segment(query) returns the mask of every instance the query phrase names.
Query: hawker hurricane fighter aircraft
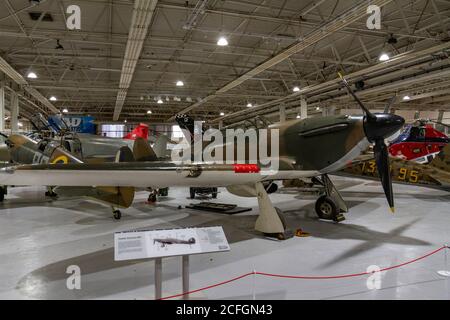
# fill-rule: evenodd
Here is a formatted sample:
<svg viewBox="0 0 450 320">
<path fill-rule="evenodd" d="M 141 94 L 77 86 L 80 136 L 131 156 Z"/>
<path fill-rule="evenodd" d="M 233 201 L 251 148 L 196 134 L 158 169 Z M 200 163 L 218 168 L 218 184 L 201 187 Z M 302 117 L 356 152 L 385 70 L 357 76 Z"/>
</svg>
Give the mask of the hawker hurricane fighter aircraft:
<svg viewBox="0 0 450 320">
<path fill-rule="evenodd" d="M 337 115 L 289 121 L 272 125 L 267 128 L 268 144 L 265 148 L 273 151 L 270 146 L 279 145 L 277 152 L 261 157 L 259 152 L 253 159 L 249 151 L 252 147 L 241 133 L 237 133 L 235 138 L 245 142 L 245 161 L 236 161 L 236 151 L 232 162 L 228 163 L 230 150 L 226 144 L 217 144 L 214 150 L 215 154 L 221 153 L 227 161 L 220 163 L 214 163 L 203 161 L 158 161 L 150 147 L 135 153 L 134 161 L 95 164 L 76 161 L 61 162 L 59 156 L 53 156 L 46 163 L 36 164 L 40 161 L 27 161 L 34 164 L 10 167 L 0 170 L 0 185 L 10 185 L 71 186 L 78 187 L 107 186 L 120 186 L 120 188 L 145 187 L 160 188 L 172 186 L 205 187 L 227 187 L 229 191 L 241 196 L 257 196 L 260 210 L 255 229 L 267 234 L 285 235 L 286 227 L 270 200 L 262 183 L 280 180 L 321 176 L 326 188 L 326 194 L 322 199 L 323 203 L 336 203 L 335 207 L 342 211 L 348 209 L 327 174 L 339 170 L 367 149 L 371 142 L 375 143 L 374 152 L 382 183 L 389 205 L 393 209 L 394 203 L 390 178 L 387 148 L 383 141 L 404 125 L 404 119 L 399 116 L 391 114 L 373 114 L 355 97 L 366 115 L 360 116 Z M 22 138 L 9 136 L 10 146 L 13 152 L 20 154 L 29 147 L 30 142 Z M 265 170 L 266 164 L 273 161 L 279 164 L 277 170 Z M 261 136 L 257 136 L 258 141 L 261 142 Z M 31 153 L 36 154 L 34 148 Z"/>
</svg>

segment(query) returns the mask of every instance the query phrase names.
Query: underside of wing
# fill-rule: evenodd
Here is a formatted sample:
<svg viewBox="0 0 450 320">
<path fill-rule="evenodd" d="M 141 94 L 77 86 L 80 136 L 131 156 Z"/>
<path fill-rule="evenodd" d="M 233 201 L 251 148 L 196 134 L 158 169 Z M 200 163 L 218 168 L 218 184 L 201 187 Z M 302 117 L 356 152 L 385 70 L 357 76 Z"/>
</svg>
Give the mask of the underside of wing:
<svg viewBox="0 0 450 320">
<path fill-rule="evenodd" d="M 0 185 L 26 185 L 49 186 L 106 186 L 139 187 L 196 186 L 226 186 L 256 182 L 262 179 L 258 165 L 234 164 L 179 164 L 168 162 L 128 162 L 126 163 L 100 163 L 96 164 L 90 163 L 29 165 L 25 165 L 6 168 L 0 170 Z"/>
</svg>

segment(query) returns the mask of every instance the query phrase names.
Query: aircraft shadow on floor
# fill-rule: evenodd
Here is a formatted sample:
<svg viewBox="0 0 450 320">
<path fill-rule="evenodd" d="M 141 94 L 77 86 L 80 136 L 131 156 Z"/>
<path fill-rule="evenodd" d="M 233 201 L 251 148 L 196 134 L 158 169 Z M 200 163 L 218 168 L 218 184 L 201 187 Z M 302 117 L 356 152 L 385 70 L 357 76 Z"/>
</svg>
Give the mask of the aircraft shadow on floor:
<svg viewBox="0 0 450 320">
<path fill-rule="evenodd" d="M 27 274 L 17 283 L 16 289 L 26 296 L 34 298 L 59 299 L 92 298 L 141 289 L 153 284 L 153 264 L 148 260 L 114 262 L 114 248 L 105 249 L 59 261 L 46 265 Z M 365 241 L 318 266 L 318 269 L 325 268 L 386 243 L 406 245 L 429 245 L 430 243 L 414 238 L 400 235 L 421 219 L 416 219 L 407 223 L 388 232 L 383 232 L 372 230 L 366 227 L 347 223 L 330 223 L 326 221 L 318 221 L 313 210 L 313 204 L 309 204 L 296 210 L 289 210 L 284 213 L 289 225 L 300 225 L 314 237 L 329 239 L 351 239 Z M 189 216 L 166 223 L 152 225 L 151 228 L 157 229 L 167 227 L 195 226 L 197 227 L 222 225 L 230 243 L 234 243 L 264 237 L 253 229 L 256 215 L 252 214 L 234 215 L 230 216 L 214 213 L 193 212 L 189 211 Z M 99 273 L 111 274 L 103 278 L 85 282 L 82 290 L 75 290 L 71 291 L 66 288 L 66 268 L 71 265 L 77 265 L 81 268 L 83 276 Z M 233 260 L 245 259 L 267 253 L 267 248 L 262 245 L 260 249 L 249 251 L 233 252 Z M 173 263 L 169 269 L 164 271 L 165 280 L 177 279 L 180 275 L 178 264 Z M 297 238 L 283 242 L 284 248 L 297 245 L 301 238 Z M 209 265 L 196 265 L 192 272 L 197 273 L 215 266 Z M 125 268 L 120 273 L 120 277 L 116 278 L 110 273 Z M 198 216 L 205 217 L 207 221 L 199 222 Z M 144 226 L 138 229 L 149 229 Z M 149 291 L 149 299 L 153 295 Z"/>
</svg>

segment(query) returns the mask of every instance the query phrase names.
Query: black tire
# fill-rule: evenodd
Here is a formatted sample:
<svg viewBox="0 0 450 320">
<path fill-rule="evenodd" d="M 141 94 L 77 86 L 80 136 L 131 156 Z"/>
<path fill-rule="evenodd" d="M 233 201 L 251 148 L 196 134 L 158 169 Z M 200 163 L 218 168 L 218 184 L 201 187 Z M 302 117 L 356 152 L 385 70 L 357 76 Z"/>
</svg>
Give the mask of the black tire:
<svg viewBox="0 0 450 320">
<path fill-rule="evenodd" d="M 122 216 L 121 211 L 119 210 L 114 210 L 113 212 L 113 216 L 115 220 L 120 220 Z"/>
<path fill-rule="evenodd" d="M 3 202 L 5 197 L 5 191 L 3 187 L 0 187 L 0 202 Z"/>
<path fill-rule="evenodd" d="M 190 190 L 190 199 L 194 199 L 196 194 L 195 190 L 196 189 L 191 187 Z"/>
<path fill-rule="evenodd" d="M 336 205 L 333 200 L 329 197 L 325 195 L 324 195 L 320 197 L 319 197 L 316 202 L 315 207 L 316 212 L 320 219 L 331 220 L 335 220 L 335 218 L 338 214 L 339 213 Z"/>
<path fill-rule="evenodd" d="M 155 202 L 157 201 L 157 197 L 156 194 L 152 193 L 150 193 L 148 197 L 148 201 L 151 202 Z"/>
</svg>

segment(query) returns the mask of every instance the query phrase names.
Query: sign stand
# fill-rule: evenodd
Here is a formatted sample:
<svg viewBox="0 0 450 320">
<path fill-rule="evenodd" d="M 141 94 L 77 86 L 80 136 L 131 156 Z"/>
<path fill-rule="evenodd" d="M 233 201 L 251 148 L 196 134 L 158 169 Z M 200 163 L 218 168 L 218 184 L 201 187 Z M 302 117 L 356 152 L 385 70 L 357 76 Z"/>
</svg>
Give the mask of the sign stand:
<svg viewBox="0 0 450 320">
<path fill-rule="evenodd" d="M 155 278 L 155 300 L 158 300 L 162 298 L 162 258 L 156 258 L 155 261 L 155 270 L 154 274 Z"/>
<path fill-rule="evenodd" d="M 158 300 L 162 298 L 162 258 L 156 258 L 155 261 L 155 300 Z M 182 292 L 185 293 L 189 292 L 189 255 L 182 255 Z M 186 300 L 189 299 L 189 294 L 184 294 L 182 298 Z"/>
<path fill-rule="evenodd" d="M 189 255 L 183 255 L 182 258 L 182 289 L 183 293 L 185 293 L 189 292 Z M 189 295 L 188 294 L 184 294 L 186 295 L 183 295 L 183 299 L 189 299 Z"/>
<path fill-rule="evenodd" d="M 154 287 L 156 300 L 163 298 L 162 293 L 162 258 L 171 257 L 177 256 L 181 258 L 182 295 L 182 299 L 189 299 L 189 289 L 190 285 L 189 274 L 190 269 L 189 262 L 189 255 L 229 251 L 230 247 L 227 240 L 222 227 L 214 226 L 216 227 L 184 228 L 145 230 L 116 232 L 114 235 L 114 257 L 115 261 L 133 260 L 154 258 Z"/>
</svg>

